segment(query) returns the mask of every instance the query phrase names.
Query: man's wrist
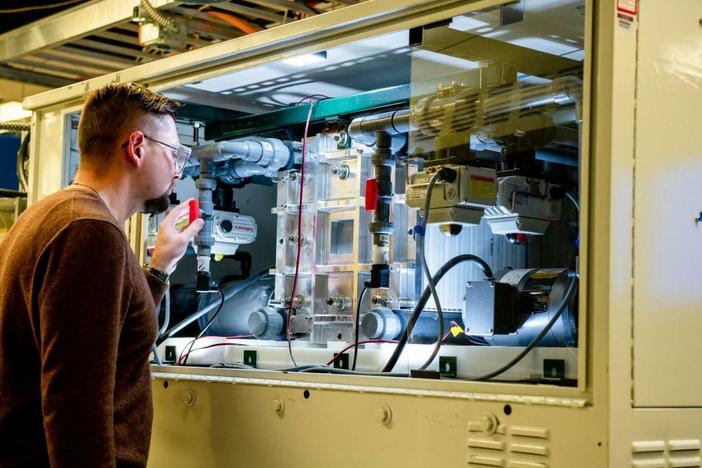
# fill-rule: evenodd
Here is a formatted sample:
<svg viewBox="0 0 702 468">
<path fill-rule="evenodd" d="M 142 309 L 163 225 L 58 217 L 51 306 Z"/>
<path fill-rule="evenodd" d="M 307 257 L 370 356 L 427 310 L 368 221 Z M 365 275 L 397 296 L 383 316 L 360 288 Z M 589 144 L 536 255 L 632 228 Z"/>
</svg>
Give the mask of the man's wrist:
<svg viewBox="0 0 702 468">
<path fill-rule="evenodd" d="M 149 266 L 170 275 L 174 271 L 177 263 L 172 260 L 168 260 L 161 255 L 157 254 L 159 253 L 155 251 L 148 264 Z"/>
<path fill-rule="evenodd" d="M 146 272 L 157 278 L 166 284 L 169 284 L 169 274 L 161 270 L 150 265 L 144 265 L 143 269 Z"/>
</svg>

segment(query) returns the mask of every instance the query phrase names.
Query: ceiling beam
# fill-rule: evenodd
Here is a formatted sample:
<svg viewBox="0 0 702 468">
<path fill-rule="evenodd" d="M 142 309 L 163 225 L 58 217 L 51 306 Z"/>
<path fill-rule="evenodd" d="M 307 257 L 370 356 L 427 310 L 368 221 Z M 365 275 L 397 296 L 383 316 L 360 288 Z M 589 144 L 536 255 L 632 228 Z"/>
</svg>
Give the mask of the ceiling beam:
<svg viewBox="0 0 702 468">
<path fill-rule="evenodd" d="M 52 76 L 27 70 L 15 68 L 3 65 L 0 65 L 0 78 L 4 78 L 17 81 L 20 81 L 26 84 L 38 85 L 53 88 L 59 88 L 76 82 L 75 80 Z M 34 94 L 33 92 L 28 95 Z"/>
<path fill-rule="evenodd" d="M 139 5 L 140 0 L 95 0 L 90 2 L 47 17 L 19 28 L 0 35 L 0 62 L 4 62 L 24 56 L 48 47 L 53 47 L 94 33 L 127 21 L 131 18 L 134 7 Z M 154 7 L 159 8 L 173 6 L 179 3 L 171 0 L 150 0 Z"/>
<path fill-rule="evenodd" d="M 282 24 L 285 20 L 284 16 L 278 13 L 271 12 L 261 8 L 254 8 L 225 2 L 221 3 L 212 4 L 213 8 L 225 10 L 237 14 L 244 15 L 248 17 L 257 19 L 258 18 L 266 20 L 278 24 Z"/>
<path fill-rule="evenodd" d="M 288 11 L 294 11 L 314 15 L 318 14 L 314 10 L 310 8 L 303 3 L 299 3 L 294 0 L 249 0 L 249 3 L 251 3 L 275 9 L 285 12 Z"/>
</svg>

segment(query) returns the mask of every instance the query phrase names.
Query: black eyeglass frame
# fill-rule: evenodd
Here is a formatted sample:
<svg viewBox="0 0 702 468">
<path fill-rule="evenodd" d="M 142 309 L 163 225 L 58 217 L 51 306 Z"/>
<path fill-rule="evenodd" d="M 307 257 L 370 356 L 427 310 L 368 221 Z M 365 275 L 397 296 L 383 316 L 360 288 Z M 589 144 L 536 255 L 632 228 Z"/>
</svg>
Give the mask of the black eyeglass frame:
<svg viewBox="0 0 702 468">
<path fill-rule="evenodd" d="M 188 147 L 184 145 L 180 144 L 177 147 L 159 140 L 151 137 L 147 135 L 142 132 L 143 136 L 147 139 L 165 146 L 172 150 L 171 154 L 176 171 L 176 175 L 182 173 L 183 169 L 191 154 L 192 150 Z M 122 144 L 123 148 L 127 146 L 129 143 L 128 141 Z"/>
</svg>

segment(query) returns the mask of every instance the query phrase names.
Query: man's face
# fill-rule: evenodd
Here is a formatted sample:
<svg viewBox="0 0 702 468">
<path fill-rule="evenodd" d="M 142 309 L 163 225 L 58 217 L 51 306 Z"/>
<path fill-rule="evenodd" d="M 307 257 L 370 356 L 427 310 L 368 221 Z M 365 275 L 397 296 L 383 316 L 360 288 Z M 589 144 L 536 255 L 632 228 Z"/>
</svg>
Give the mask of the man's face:
<svg viewBox="0 0 702 468">
<path fill-rule="evenodd" d="M 167 210 L 170 205 L 169 196 L 173 189 L 175 183 L 180 177 L 180 172 L 177 171 L 176 165 L 177 151 L 173 148 L 178 148 L 180 144 L 175 123 L 171 117 L 162 118 L 151 128 L 144 132 L 146 156 L 152 159 L 148 162 L 150 174 L 149 192 L 158 194 L 154 197 L 145 200 L 143 212 L 147 214 L 158 214 Z"/>
</svg>

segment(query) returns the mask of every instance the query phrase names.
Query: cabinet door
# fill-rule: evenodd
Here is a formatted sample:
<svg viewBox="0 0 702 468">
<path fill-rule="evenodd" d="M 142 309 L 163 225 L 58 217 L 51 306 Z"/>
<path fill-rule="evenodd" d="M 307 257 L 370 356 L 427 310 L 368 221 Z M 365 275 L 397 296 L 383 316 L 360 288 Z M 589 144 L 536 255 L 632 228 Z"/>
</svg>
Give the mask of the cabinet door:
<svg viewBox="0 0 702 468">
<path fill-rule="evenodd" d="M 699 22 L 702 17 L 702 3 L 698 0 L 677 0 L 673 2 L 640 2 L 639 18 L 636 96 L 634 227 L 634 327 L 634 405 L 642 407 L 661 407 L 702 406 L 702 223 L 694 220 L 702 214 L 702 28 Z"/>
</svg>

